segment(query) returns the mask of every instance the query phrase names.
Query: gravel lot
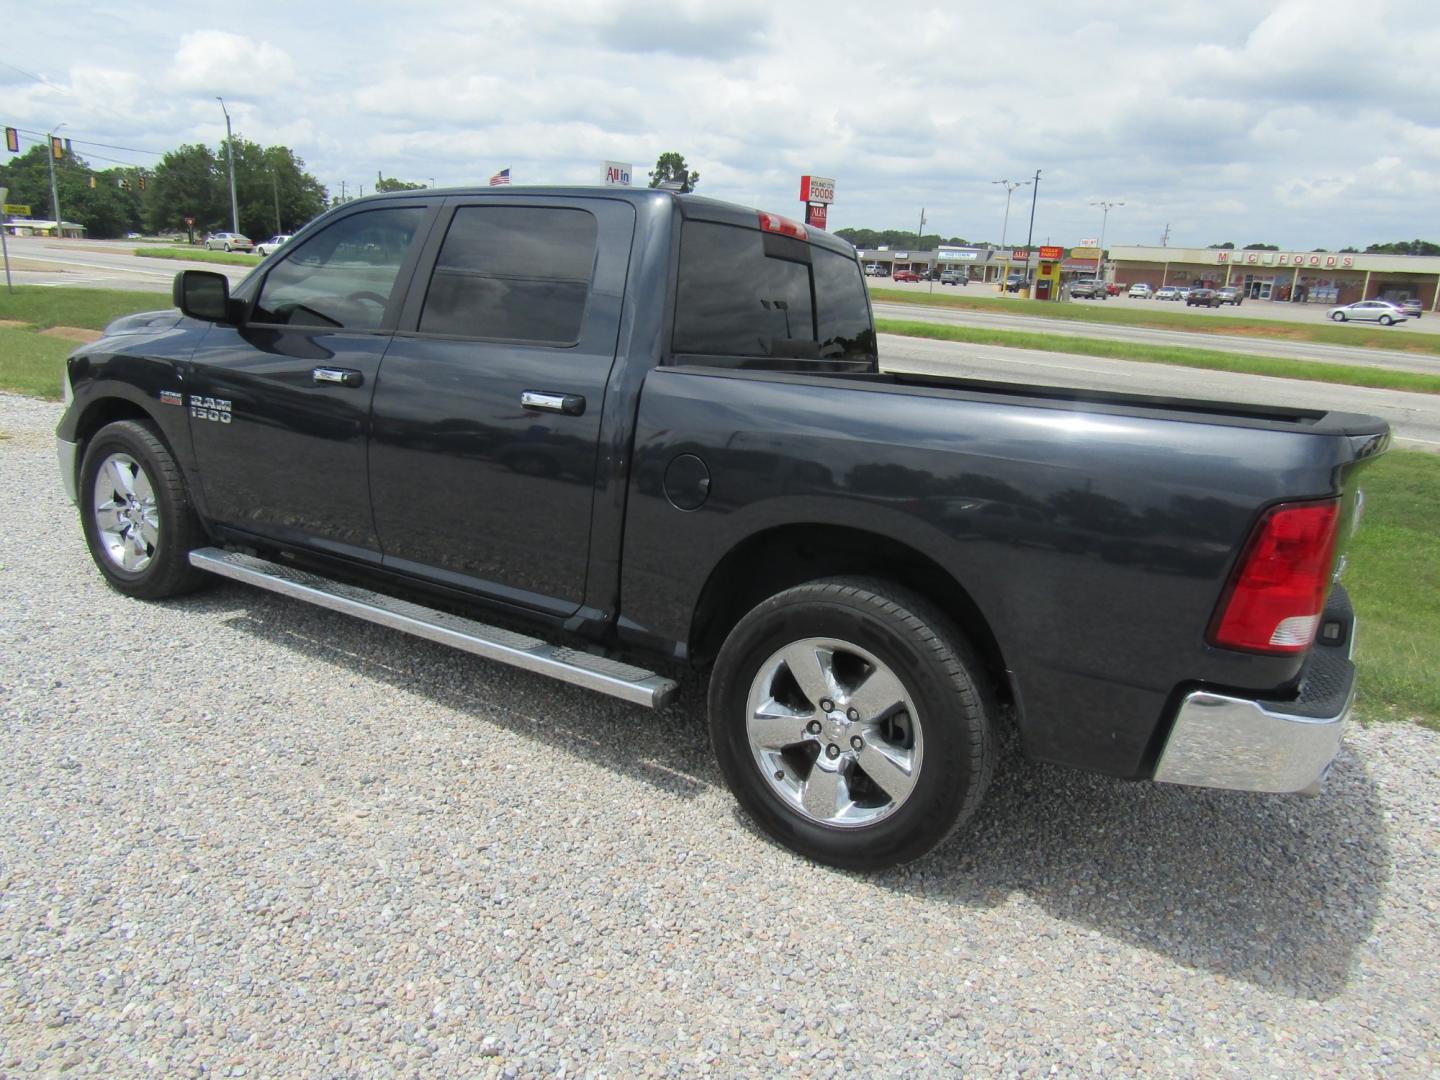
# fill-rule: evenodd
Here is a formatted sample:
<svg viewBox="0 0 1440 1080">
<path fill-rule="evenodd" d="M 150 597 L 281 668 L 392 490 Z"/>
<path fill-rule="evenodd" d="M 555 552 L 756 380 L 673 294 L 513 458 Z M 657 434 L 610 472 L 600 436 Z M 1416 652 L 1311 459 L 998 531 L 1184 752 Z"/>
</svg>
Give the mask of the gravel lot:
<svg viewBox="0 0 1440 1080">
<path fill-rule="evenodd" d="M 13 515 L 0 573 L 0 1075 L 488 1076 L 1069 1074 L 1434 1076 L 1440 1023 L 1440 735 L 1400 724 L 1354 731 L 1322 798 L 1282 799 L 1128 784 L 1005 759 L 990 800 L 970 829 L 928 860 L 876 878 L 816 868 L 761 839 L 735 811 L 707 752 L 699 683 L 657 715 L 236 585 L 151 606 L 111 593 L 91 566 L 55 473 L 52 433 L 59 407 L 0 395 L 0 498 Z"/>
</svg>

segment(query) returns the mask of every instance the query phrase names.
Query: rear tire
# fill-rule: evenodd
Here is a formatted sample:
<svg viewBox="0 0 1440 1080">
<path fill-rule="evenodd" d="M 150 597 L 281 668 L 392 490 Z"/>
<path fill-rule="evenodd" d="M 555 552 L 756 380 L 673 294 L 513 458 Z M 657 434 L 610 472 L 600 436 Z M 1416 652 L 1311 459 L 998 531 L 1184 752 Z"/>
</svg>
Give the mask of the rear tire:
<svg viewBox="0 0 1440 1080">
<path fill-rule="evenodd" d="M 720 650 L 710 684 L 709 717 L 712 746 L 734 796 L 763 830 L 781 843 L 817 861 L 853 870 L 874 871 L 923 856 L 975 813 L 992 776 L 995 754 L 992 695 L 973 652 L 944 614 L 913 593 L 881 580 L 837 577 L 793 587 L 761 603 L 736 625 Z"/>
<path fill-rule="evenodd" d="M 1334 312 L 1331 317 L 1333 321 L 1344 323 L 1346 320 L 1346 315 L 1342 312 Z"/>
<path fill-rule="evenodd" d="M 157 599 L 192 591 L 213 579 L 189 564 L 189 552 L 205 543 L 205 533 L 192 507 L 178 465 L 154 429 L 148 423 L 126 420 L 106 425 L 88 442 L 81 468 L 77 495 L 85 538 L 93 559 L 108 583 L 119 592 L 142 599 Z"/>
<path fill-rule="evenodd" d="M 1392 317 L 1388 315 L 1382 315 L 1379 319 L 1380 325 L 1388 326 L 1392 325 L 1394 321 Z"/>
</svg>

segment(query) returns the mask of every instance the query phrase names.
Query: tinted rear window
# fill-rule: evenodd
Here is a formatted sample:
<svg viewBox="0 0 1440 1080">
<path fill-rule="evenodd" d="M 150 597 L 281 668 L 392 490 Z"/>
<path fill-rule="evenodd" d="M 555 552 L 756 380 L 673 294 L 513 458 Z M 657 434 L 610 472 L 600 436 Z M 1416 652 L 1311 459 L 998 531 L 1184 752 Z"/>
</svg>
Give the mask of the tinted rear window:
<svg viewBox="0 0 1440 1080">
<path fill-rule="evenodd" d="M 862 272 L 856 260 L 813 245 L 753 229 L 700 221 L 686 221 L 682 235 L 673 348 L 677 353 L 745 357 L 772 357 L 874 361 L 876 353 Z"/>
</svg>

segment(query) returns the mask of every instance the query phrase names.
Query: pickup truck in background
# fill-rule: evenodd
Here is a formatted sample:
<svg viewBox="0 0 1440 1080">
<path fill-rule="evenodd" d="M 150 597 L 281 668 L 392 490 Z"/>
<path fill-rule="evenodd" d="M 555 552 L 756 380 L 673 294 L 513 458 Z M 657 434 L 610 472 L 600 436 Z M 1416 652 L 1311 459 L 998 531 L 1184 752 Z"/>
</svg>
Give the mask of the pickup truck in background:
<svg viewBox="0 0 1440 1080">
<path fill-rule="evenodd" d="M 508 188 L 401 192 L 349 202 L 314 221 L 238 285 L 200 269 L 176 275 L 175 310 L 125 317 L 69 358 L 57 442 L 61 472 L 98 571 L 122 594 L 157 600 L 225 576 L 639 703 L 664 705 L 682 667 L 708 672 L 708 725 L 720 768 L 739 802 L 773 838 L 824 863 L 870 870 L 924 855 L 974 812 L 990 782 L 1000 727 L 1013 726 L 1030 758 L 1135 779 L 1282 793 L 1314 786 L 1333 759 L 1353 694 L 1353 616 L 1336 577 L 1362 505 L 1358 479 L 1390 440 L 1384 421 L 1356 415 L 977 381 L 883 371 L 862 269 L 849 244 L 771 213 L 659 190 Z"/>
</svg>

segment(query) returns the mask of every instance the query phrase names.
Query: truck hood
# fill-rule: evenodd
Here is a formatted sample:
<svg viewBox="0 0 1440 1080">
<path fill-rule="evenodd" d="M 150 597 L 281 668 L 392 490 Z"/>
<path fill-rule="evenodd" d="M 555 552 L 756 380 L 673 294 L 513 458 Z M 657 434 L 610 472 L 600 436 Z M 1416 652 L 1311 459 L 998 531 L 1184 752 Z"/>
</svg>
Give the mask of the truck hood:
<svg viewBox="0 0 1440 1080">
<path fill-rule="evenodd" d="M 130 334 L 155 332 L 170 329 L 177 325 L 184 316 L 178 309 L 169 309 L 144 312 L 123 316 L 108 324 L 103 332 L 105 337 Z"/>
</svg>

